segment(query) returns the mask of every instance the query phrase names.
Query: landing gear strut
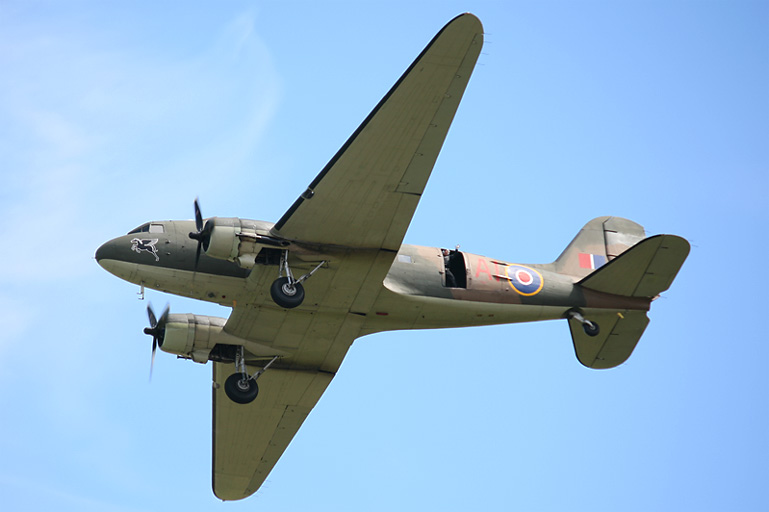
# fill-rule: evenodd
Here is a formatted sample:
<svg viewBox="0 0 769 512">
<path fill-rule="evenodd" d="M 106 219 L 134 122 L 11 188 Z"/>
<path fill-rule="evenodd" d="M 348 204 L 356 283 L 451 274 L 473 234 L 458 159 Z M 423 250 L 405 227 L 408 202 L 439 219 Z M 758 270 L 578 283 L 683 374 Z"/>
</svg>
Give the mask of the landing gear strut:
<svg viewBox="0 0 769 512">
<path fill-rule="evenodd" d="M 272 284 L 270 290 L 271 296 L 275 303 L 283 308 L 290 309 L 298 306 L 303 302 L 305 294 L 302 283 L 310 277 L 326 262 L 325 260 L 320 263 L 312 270 L 298 279 L 294 278 L 288 263 L 288 250 L 283 250 L 281 256 L 279 276 Z"/>
<path fill-rule="evenodd" d="M 593 337 L 598 335 L 600 331 L 598 324 L 589 320 L 585 319 L 580 312 L 575 310 L 570 310 L 567 314 L 568 319 L 573 319 L 581 323 L 584 331 L 586 335 Z"/>
<path fill-rule="evenodd" d="M 276 356 L 266 365 L 262 369 L 252 376 L 248 375 L 245 362 L 244 349 L 241 345 L 237 351 L 235 360 L 236 372 L 229 376 L 226 380 L 224 386 L 225 392 L 232 401 L 239 404 L 247 404 L 253 401 L 257 396 L 259 391 L 256 379 L 270 367 L 279 356 Z"/>
</svg>

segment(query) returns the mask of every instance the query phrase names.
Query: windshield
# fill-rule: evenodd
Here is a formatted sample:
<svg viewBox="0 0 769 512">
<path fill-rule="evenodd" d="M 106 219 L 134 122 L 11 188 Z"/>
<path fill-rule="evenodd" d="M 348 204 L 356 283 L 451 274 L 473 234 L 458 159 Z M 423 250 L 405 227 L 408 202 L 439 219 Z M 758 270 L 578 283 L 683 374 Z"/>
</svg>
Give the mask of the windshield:
<svg viewBox="0 0 769 512">
<path fill-rule="evenodd" d="M 146 223 L 128 232 L 128 234 L 143 233 L 141 232 L 148 233 L 164 233 L 164 228 L 163 224 L 159 223 Z"/>
</svg>

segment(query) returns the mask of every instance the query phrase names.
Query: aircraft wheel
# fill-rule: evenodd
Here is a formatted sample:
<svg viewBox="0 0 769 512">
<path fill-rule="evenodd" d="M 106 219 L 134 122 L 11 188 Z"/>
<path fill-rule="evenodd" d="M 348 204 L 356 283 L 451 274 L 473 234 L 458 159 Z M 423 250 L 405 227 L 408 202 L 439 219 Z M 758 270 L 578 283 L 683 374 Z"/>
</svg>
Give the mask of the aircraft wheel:
<svg viewBox="0 0 769 512">
<path fill-rule="evenodd" d="M 232 401 L 241 404 L 247 404 L 253 401 L 256 397 L 258 393 L 258 387 L 256 381 L 251 378 L 244 379 L 242 373 L 234 373 L 227 378 L 225 382 L 224 388 L 227 395 Z"/>
<path fill-rule="evenodd" d="M 600 331 L 598 324 L 594 322 L 588 320 L 582 324 L 584 332 L 589 336 L 593 337 L 598 335 Z"/>
<path fill-rule="evenodd" d="M 303 287 L 301 283 L 289 284 L 289 280 L 288 277 L 280 277 L 273 282 L 270 290 L 272 298 L 277 305 L 288 309 L 297 307 L 302 303 L 305 295 Z"/>
</svg>

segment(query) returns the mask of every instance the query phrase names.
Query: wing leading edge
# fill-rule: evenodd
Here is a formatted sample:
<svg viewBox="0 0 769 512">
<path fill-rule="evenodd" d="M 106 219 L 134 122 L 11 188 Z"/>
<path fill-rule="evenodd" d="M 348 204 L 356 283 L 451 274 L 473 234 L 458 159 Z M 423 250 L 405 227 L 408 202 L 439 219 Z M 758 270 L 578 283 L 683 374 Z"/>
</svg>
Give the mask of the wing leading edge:
<svg viewBox="0 0 769 512">
<path fill-rule="evenodd" d="M 274 235 L 303 242 L 362 248 L 398 250 L 436 160 L 478 57 L 483 43 L 482 24 L 473 14 L 463 14 L 453 19 L 439 32 L 275 226 Z"/>
</svg>

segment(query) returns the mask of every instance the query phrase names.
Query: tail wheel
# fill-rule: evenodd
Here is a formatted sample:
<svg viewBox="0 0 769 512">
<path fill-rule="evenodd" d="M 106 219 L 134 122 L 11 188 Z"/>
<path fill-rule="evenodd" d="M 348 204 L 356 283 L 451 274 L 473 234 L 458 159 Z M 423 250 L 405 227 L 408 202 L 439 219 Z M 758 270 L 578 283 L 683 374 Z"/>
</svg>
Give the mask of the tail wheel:
<svg viewBox="0 0 769 512">
<path fill-rule="evenodd" d="M 598 335 L 600 331 L 598 324 L 589 320 L 585 320 L 585 321 L 582 325 L 584 332 L 589 336 L 593 337 Z"/>
<path fill-rule="evenodd" d="M 227 395 L 233 402 L 240 404 L 247 404 L 253 401 L 258 394 L 258 386 L 255 380 L 241 373 L 234 373 L 227 378 L 225 382 L 224 388 Z"/>
<path fill-rule="evenodd" d="M 586 319 L 578 309 L 571 309 L 565 313 L 565 317 L 571 320 L 575 320 L 581 324 L 586 335 L 593 337 L 597 336 L 600 331 L 598 324 L 592 321 Z"/>
</svg>

